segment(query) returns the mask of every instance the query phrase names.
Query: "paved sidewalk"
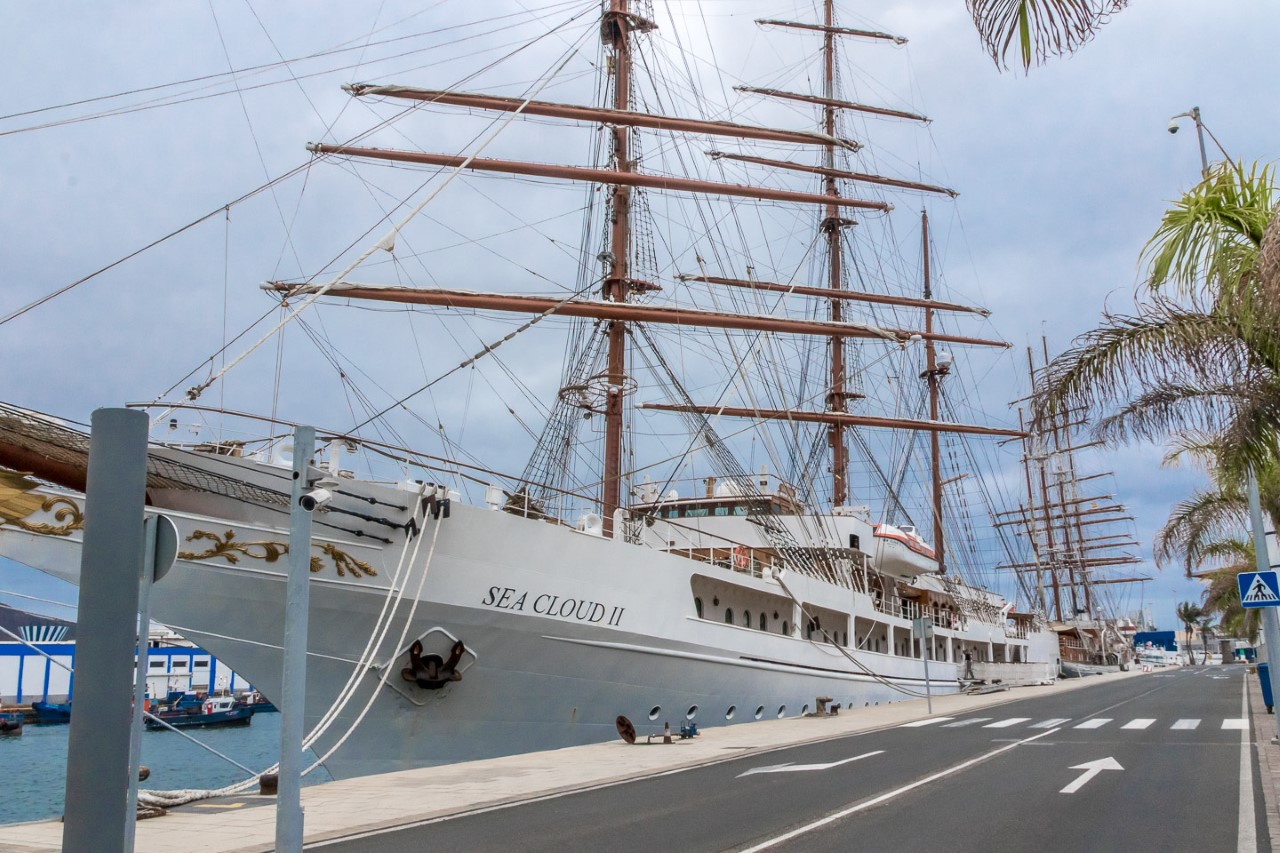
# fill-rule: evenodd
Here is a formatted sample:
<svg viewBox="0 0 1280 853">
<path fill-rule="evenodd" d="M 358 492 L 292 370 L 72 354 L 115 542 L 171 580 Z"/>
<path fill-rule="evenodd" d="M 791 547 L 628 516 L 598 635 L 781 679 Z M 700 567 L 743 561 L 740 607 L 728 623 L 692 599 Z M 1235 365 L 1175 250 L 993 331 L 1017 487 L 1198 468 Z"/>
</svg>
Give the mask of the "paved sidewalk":
<svg viewBox="0 0 1280 853">
<path fill-rule="evenodd" d="M 928 716 L 924 699 L 841 712 L 835 717 L 786 719 L 705 729 L 697 739 L 665 744 L 629 746 L 620 741 L 351 779 L 303 788 L 307 842 L 315 842 L 617 783 L 859 732 L 895 726 Z M 189 805 L 138 823 L 136 845 L 138 853 L 172 853 L 176 850 L 205 853 L 270 851 L 273 847 L 275 815 L 273 798 L 251 796 Z M 1025 698 L 1054 694 L 1121 678 L 1141 677 L 1143 673 L 1128 672 L 975 696 L 951 695 L 933 698 L 935 715 L 955 716 Z M 1280 838 L 1280 815 L 1275 806 L 1280 785 L 1280 747 L 1268 742 L 1276 718 L 1257 712 L 1262 700 L 1255 677 L 1251 675 L 1253 724 L 1263 765 L 1263 783 L 1272 838 Z M 62 825 L 55 820 L 3 826 L 3 850 L 48 853 L 60 850 Z"/>
<path fill-rule="evenodd" d="M 1250 728 L 1257 753 L 1261 786 L 1265 801 L 1267 826 L 1273 849 L 1280 845 L 1280 744 L 1276 744 L 1277 732 L 1277 717 L 1267 713 L 1263 700 L 1260 682 L 1257 674 L 1251 671 L 1247 674 L 1250 715 Z"/>
</svg>

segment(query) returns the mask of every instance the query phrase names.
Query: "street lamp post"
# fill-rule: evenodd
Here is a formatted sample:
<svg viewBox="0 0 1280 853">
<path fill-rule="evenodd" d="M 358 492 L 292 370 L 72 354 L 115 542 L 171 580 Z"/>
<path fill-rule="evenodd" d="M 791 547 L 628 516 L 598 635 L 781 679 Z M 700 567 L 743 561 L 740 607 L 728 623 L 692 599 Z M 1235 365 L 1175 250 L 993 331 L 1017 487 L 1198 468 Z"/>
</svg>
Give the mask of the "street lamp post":
<svg viewBox="0 0 1280 853">
<path fill-rule="evenodd" d="M 1273 563 L 1268 546 L 1268 539 L 1275 536 L 1274 530 L 1269 534 L 1264 524 L 1256 475 L 1251 465 L 1247 472 L 1247 494 L 1255 553 L 1256 568 L 1259 572 L 1272 570 Z M 1265 607 L 1263 611 L 1264 641 L 1269 662 L 1269 678 L 1273 695 L 1280 693 L 1280 661 L 1274 651 L 1280 649 L 1280 620 L 1274 607 Z M 1171 117 L 1169 128 L 1171 134 L 1177 132 L 1177 120 L 1184 117 L 1191 118 L 1195 124 L 1200 151 L 1202 167 L 1202 177 L 1207 179 L 1209 172 L 1204 139 L 1205 133 L 1211 138 L 1228 163 L 1236 166 L 1218 139 L 1204 125 L 1198 105 L 1188 111 Z M 1276 715 L 1277 738 L 1280 738 L 1280 715 Z"/>
</svg>

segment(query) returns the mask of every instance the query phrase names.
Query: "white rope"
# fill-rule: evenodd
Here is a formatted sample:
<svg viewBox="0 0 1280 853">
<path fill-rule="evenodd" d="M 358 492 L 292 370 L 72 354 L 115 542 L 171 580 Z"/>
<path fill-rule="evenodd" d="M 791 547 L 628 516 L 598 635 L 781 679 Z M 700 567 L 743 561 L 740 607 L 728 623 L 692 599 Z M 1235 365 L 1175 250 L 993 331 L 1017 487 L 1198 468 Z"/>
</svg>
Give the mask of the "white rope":
<svg viewBox="0 0 1280 853">
<path fill-rule="evenodd" d="M 303 775 L 310 773 L 336 752 L 359 726 L 376 700 L 391 671 L 394 657 L 385 664 L 377 684 L 370 693 L 363 709 L 347 730 L 330 749 L 308 768 L 303 771 Z M 393 648 L 397 650 L 402 647 L 410 629 L 417 608 L 421 600 L 421 595 L 438 540 L 438 535 L 442 525 L 440 520 L 437 520 L 428 554 L 422 568 L 421 574 L 414 598 L 399 638 Z"/>
</svg>

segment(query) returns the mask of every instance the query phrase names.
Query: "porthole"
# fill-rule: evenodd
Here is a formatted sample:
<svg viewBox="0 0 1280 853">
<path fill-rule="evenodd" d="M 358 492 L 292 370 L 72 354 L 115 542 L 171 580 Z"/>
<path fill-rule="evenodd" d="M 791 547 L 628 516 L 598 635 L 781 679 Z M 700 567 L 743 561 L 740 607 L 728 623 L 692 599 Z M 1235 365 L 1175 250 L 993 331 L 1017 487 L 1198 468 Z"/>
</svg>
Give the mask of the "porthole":
<svg viewBox="0 0 1280 853">
<path fill-rule="evenodd" d="M 696 705 L 691 705 L 686 713 L 686 720 L 693 720 L 696 716 L 700 707 Z"/>
<path fill-rule="evenodd" d="M 725 720 L 731 720 L 734 716 L 736 712 L 736 705 L 731 705 L 725 712 Z"/>
<path fill-rule="evenodd" d="M 765 710 L 763 705 L 759 705 L 755 710 L 754 717 L 756 720 L 760 720 L 763 716 Z"/>
<path fill-rule="evenodd" d="M 655 705 L 650 709 L 648 717 L 652 721 L 657 719 L 661 712 L 661 706 Z"/>
<path fill-rule="evenodd" d="M 806 716 L 809 714 L 810 708 L 809 704 L 805 704 L 802 709 L 801 716 Z"/>
<path fill-rule="evenodd" d="M 779 706 L 777 713 L 777 718 L 783 718 L 786 713 L 786 704 Z"/>
</svg>

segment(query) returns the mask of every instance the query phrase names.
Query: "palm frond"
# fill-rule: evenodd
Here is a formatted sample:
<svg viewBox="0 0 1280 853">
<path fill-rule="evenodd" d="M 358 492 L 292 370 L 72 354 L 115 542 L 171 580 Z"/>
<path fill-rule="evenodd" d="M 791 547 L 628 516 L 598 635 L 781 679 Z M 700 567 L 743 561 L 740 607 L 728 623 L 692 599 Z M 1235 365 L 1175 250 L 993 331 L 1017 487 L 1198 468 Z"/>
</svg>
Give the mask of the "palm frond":
<svg viewBox="0 0 1280 853">
<path fill-rule="evenodd" d="M 1053 360 L 1042 372 L 1033 406 L 1033 425 L 1041 429 L 1059 412 L 1079 408 L 1095 412 L 1104 406 L 1161 384 L 1180 385 L 1223 386 L 1251 368 L 1251 355 L 1241 341 L 1241 331 L 1231 318 L 1187 310 L 1161 298 L 1141 308 L 1137 316 L 1106 315 L 1102 326 L 1078 338 L 1072 348 Z"/>
<path fill-rule="evenodd" d="M 1099 420 L 1093 430 L 1095 436 L 1110 443 L 1117 443 L 1136 438 L 1149 439 L 1162 438 L 1171 433 L 1189 433 L 1200 436 L 1209 435 L 1236 421 L 1236 413 L 1248 404 L 1250 386 L 1236 383 L 1206 388 L 1195 385 L 1161 382 L 1144 392 L 1115 412 Z M 1221 439 L 1214 439 L 1212 443 L 1201 444 L 1201 449 L 1206 453 L 1212 447 L 1215 458 L 1221 456 L 1223 449 Z"/>
<path fill-rule="evenodd" d="M 1050 57 L 1072 53 L 1090 40 L 1111 15 L 1128 5 L 1128 0 L 965 0 L 984 47 L 999 69 L 1008 69 L 1008 58 L 1016 42 L 1018 55 L 1024 71 Z"/>
<path fill-rule="evenodd" d="M 1157 566 L 1163 567 L 1180 560 L 1186 574 L 1189 578 L 1206 560 L 1206 548 L 1213 556 L 1218 543 L 1236 538 L 1247 529 L 1248 510 L 1247 501 L 1243 493 L 1232 489 L 1199 490 L 1176 505 L 1165 523 L 1157 534 L 1153 543 L 1154 556 Z"/>
<path fill-rule="evenodd" d="M 1199 294 L 1207 284 L 1215 294 L 1239 289 L 1242 280 L 1256 270 L 1262 236 L 1275 211 L 1277 189 L 1273 167 L 1254 163 L 1247 172 L 1241 167 L 1226 163 L 1217 165 L 1204 181 L 1187 191 L 1165 214 L 1158 229 L 1142 252 L 1150 265 L 1149 285 L 1154 291 L 1171 284 L 1181 296 Z"/>
</svg>

